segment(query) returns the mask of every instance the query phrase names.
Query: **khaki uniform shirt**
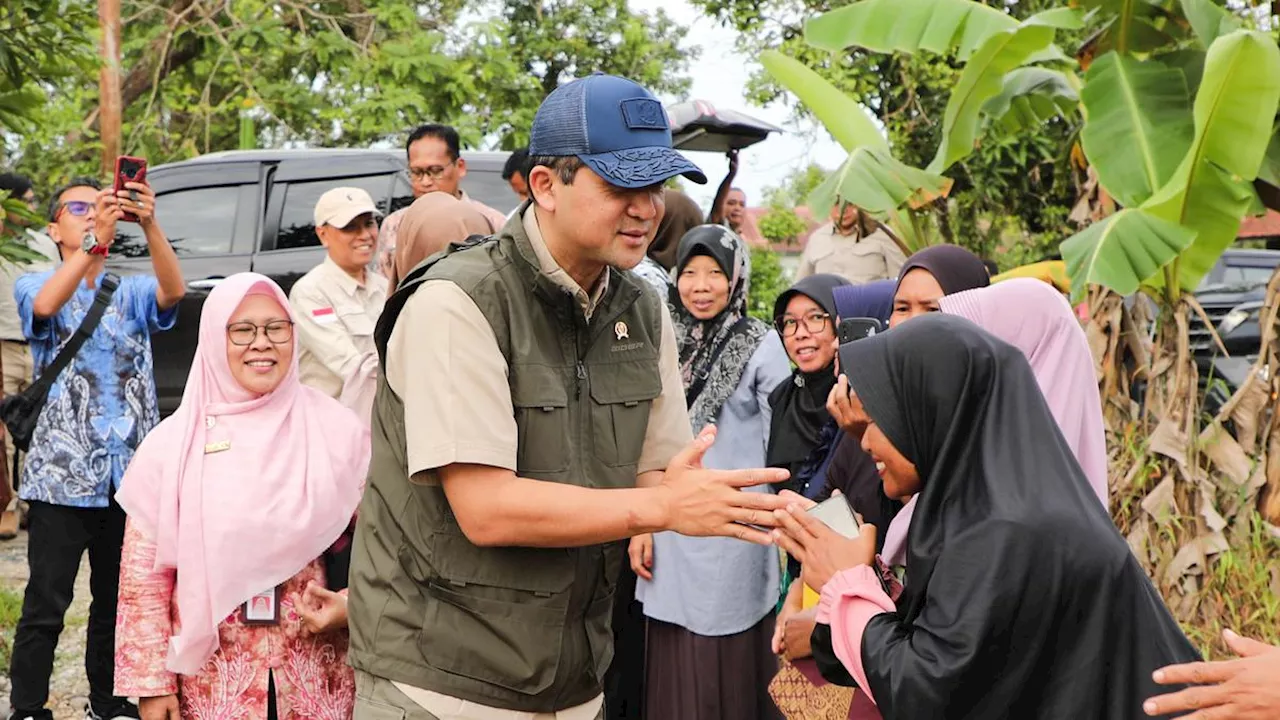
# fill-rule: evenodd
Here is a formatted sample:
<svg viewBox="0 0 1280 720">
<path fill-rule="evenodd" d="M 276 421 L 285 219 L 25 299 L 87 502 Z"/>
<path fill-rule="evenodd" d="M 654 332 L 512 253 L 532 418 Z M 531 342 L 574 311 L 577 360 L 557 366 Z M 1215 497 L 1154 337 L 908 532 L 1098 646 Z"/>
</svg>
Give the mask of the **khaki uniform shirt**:
<svg viewBox="0 0 1280 720">
<path fill-rule="evenodd" d="M 370 364 L 376 369 L 377 357 L 373 334 L 375 326 L 387 298 L 388 280 L 369 272 L 363 284 L 345 272 L 326 256 L 324 261 L 297 281 L 290 293 L 290 300 L 295 316 L 300 348 L 300 379 L 305 384 L 318 389 L 336 399 L 340 397 L 346 380 L 356 375 L 365 365 Z"/>
<path fill-rule="evenodd" d="M 518 430 L 507 378 L 507 364 L 490 325 L 470 296 L 448 279 L 425 282 L 406 303 L 388 341 L 386 368 L 388 386 L 404 401 L 408 471 L 414 482 L 439 482 L 434 470 L 455 463 L 481 464 L 516 471 Z M 659 362 L 662 385 L 661 394 L 653 402 L 637 472 L 664 470 L 672 457 L 692 439 L 685 402 L 674 329 L 668 314 L 663 313 Z M 594 720 L 603 698 L 555 713 L 538 714 L 487 707 L 399 683 L 394 685 L 429 712 L 443 718 L 465 717 L 480 720 Z M 531 206 L 522 219 L 543 273 L 574 294 L 585 316 L 589 318 L 607 290 L 607 273 L 590 293 L 583 290 L 554 260 L 538 228 L 535 212 Z"/>
<path fill-rule="evenodd" d="M 828 223 L 813 231 L 802 254 L 795 280 L 815 274 L 826 273 L 838 275 L 857 285 L 884 279 L 896 279 L 906 257 L 896 242 L 880 228 L 863 238 L 859 233 L 844 235 L 837 232 L 832 223 Z"/>
<path fill-rule="evenodd" d="M 14 294 L 16 278 L 23 274 L 48 270 L 60 261 L 60 254 L 54 241 L 44 234 L 28 229 L 24 240 L 28 248 L 41 254 L 45 258 L 23 265 L 6 261 L 0 261 L 0 340 L 26 342 Z"/>
</svg>

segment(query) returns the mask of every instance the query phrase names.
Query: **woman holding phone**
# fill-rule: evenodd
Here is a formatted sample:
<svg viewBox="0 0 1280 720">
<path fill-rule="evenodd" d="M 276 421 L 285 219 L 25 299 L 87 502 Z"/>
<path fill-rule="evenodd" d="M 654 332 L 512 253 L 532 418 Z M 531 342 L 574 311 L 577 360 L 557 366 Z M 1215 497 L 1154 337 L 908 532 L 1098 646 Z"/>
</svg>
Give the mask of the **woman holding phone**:
<svg viewBox="0 0 1280 720">
<path fill-rule="evenodd" d="M 865 428 L 861 444 L 878 462 L 886 496 L 918 496 L 902 596 L 890 599 L 871 566 L 875 556 L 874 530 L 867 525 L 858 539 L 846 540 L 796 506 L 777 513 L 782 526 L 774 541 L 803 560 L 806 583 L 822 590 L 818 627 L 828 626 L 834 655 L 886 718 L 950 718 L 1128 719 L 1142 716 L 1143 702 L 1158 689 L 1151 673 L 1168 664 L 1199 659 L 1099 501 L 1057 422 L 1023 353 L 961 318 L 933 314 L 850 348 L 860 372 L 850 377 L 852 413 Z"/>
<path fill-rule="evenodd" d="M 691 538 L 668 532 L 632 539 L 631 564 L 640 579 L 635 593 L 649 620 L 646 669 L 646 716 L 655 720 L 760 720 L 777 716 L 765 688 L 777 667 L 769 648 L 779 571 L 775 549 L 722 538 Z M 677 246 L 675 272 L 680 305 L 672 308 L 691 426 L 695 433 L 712 422 L 718 426 L 718 440 L 704 455 L 703 467 L 719 469 L 762 467 L 770 428 L 769 392 L 789 375 L 787 356 L 777 335 L 765 324 L 746 315 L 750 270 L 748 251 L 740 237 L 724 226 L 702 225 L 687 232 Z M 748 491 L 770 492 L 767 484 Z"/>
</svg>

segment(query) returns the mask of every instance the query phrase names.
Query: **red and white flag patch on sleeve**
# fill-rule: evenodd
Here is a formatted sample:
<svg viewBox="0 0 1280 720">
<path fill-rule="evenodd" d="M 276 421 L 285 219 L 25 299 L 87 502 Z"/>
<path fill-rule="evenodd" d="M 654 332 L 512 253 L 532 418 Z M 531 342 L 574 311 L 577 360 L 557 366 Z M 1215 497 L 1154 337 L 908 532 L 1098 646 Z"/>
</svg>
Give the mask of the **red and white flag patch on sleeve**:
<svg viewBox="0 0 1280 720">
<path fill-rule="evenodd" d="M 333 324 L 338 322 L 338 318 L 333 307 L 314 308 L 311 312 L 312 319 L 316 324 L 323 325 Z"/>
</svg>

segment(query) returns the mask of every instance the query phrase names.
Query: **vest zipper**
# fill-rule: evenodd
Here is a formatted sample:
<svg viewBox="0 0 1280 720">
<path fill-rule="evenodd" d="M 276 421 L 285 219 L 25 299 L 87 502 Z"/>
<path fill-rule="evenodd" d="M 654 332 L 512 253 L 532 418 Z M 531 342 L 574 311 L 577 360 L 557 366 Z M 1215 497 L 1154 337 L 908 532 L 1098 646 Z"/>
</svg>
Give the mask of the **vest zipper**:
<svg viewBox="0 0 1280 720">
<path fill-rule="evenodd" d="M 584 381 L 587 381 L 587 373 L 586 368 L 582 360 L 578 360 L 576 364 L 576 375 L 577 381 L 576 386 L 575 399 L 581 398 Z"/>
</svg>

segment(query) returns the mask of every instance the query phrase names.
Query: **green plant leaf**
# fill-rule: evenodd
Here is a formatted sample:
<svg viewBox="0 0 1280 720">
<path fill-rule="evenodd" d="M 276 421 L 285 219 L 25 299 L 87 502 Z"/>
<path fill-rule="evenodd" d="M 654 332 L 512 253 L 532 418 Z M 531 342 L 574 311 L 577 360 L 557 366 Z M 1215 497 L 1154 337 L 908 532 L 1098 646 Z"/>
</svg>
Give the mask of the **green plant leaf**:
<svg viewBox="0 0 1280 720">
<path fill-rule="evenodd" d="M 1034 54 L 1050 46 L 1058 27 L 1076 27 L 1079 23 L 1079 15 L 1074 12 L 1049 11 L 1034 16 L 1015 28 L 996 32 L 989 36 L 965 66 L 946 107 L 942 131 L 942 141 L 928 171 L 934 173 L 941 173 L 971 152 L 978 135 L 980 114 L 984 104 L 1002 91 L 1005 74 L 1022 65 Z"/>
<path fill-rule="evenodd" d="M 815 47 L 834 52 L 856 46 L 879 52 L 897 52 L 914 53 L 922 49 L 939 54 L 948 54 L 954 49 L 958 58 L 965 60 L 995 32 L 1015 29 L 1018 25 L 1017 20 L 1001 10 L 970 0 L 863 0 L 823 14 L 806 22 L 804 32 L 805 41 Z"/>
<path fill-rule="evenodd" d="M 1241 29 L 1241 21 L 1223 7 L 1210 0 L 1180 0 L 1183 14 L 1190 24 L 1201 47 L 1208 48 L 1219 37 Z"/>
<path fill-rule="evenodd" d="M 1001 92 L 984 104 L 981 112 L 1006 131 L 1013 132 L 1036 126 L 1052 117 L 1071 114 L 1077 109 L 1079 102 L 1078 93 L 1066 76 L 1058 71 L 1040 67 L 1020 67 L 1005 75 Z"/>
<path fill-rule="evenodd" d="M 894 158 L 886 148 L 860 147 L 853 150 L 841 167 L 811 193 L 807 203 L 816 218 L 825 216 L 838 197 L 873 214 L 882 215 L 892 214 L 901 206 L 908 203 L 919 206 L 946 195 L 950 188 L 951 180 L 907 165 Z"/>
<path fill-rule="evenodd" d="M 1196 240 L 1178 259 L 1178 282 L 1183 290 L 1194 290 L 1225 249 L 1235 241 L 1241 218 L 1253 202 L 1254 191 L 1251 184 L 1258 174 L 1272 136 L 1272 129 L 1280 99 L 1280 47 L 1265 33 L 1240 30 L 1218 38 L 1208 50 L 1202 82 L 1194 104 L 1195 137 L 1172 178 L 1142 206 L 1152 213 L 1196 231 Z"/>
<path fill-rule="evenodd" d="M 888 150 L 888 141 L 880 130 L 872 121 L 866 109 L 852 98 L 814 71 L 796 60 L 771 50 L 761 54 L 760 62 L 775 79 L 799 98 L 815 115 L 842 146 L 849 151 L 861 146 L 877 147 Z"/>
<path fill-rule="evenodd" d="M 1280 188 L 1280 124 L 1273 127 L 1272 134 L 1262 163 L 1259 169 L 1258 178 L 1275 187 Z"/>
<path fill-rule="evenodd" d="M 1112 51 L 1099 58 L 1090 66 L 1081 96 L 1088 120 L 1081 133 L 1083 147 L 1104 188 L 1125 206 L 1135 207 L 1144 202 L 1172 177 L 1194 134 L 1192 109 L 1183 74 L 1155 60 L 1141 61 Z"/>
<path fill-rule="evenodd" d="M 1156 274 L 1194 241 L 1195 231 L 1138 209 L 1124 209 L 1092 225 L 1062 243 L 1061 250 L 1065 261 L 1074 299 L 1082 299 L 1090 284 L 1102 285 L 1122 295 L 1128 295 L 1136 291 L 1143 283 Z"/>
</svg>

